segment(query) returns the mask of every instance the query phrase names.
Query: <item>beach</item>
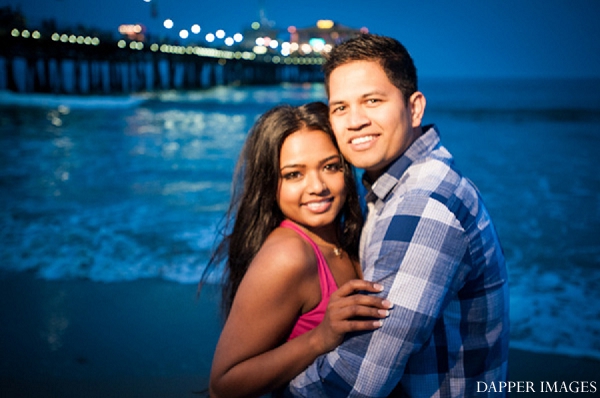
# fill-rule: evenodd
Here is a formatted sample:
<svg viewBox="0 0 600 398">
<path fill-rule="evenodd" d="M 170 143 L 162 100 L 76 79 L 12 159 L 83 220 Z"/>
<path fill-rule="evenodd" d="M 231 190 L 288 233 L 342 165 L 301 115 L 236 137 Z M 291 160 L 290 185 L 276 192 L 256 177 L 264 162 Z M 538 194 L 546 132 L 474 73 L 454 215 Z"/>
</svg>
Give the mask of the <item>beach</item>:
<svg viewBox="0 0 600 398">
<path fill-rule="evenodd" d="M 221 324 L 219 312 L 219 291 L 214 285 L 207 285 L 198 297 L 196 285 L 176 283 L 158 279 L 144 279 L 127 282 L 105 283 L 79 279 L 50 281 L 38 278 L 33 273 L 1 271 L 0 276 L 0 309 L 2 328 L 0 344 L 0 390 L 4 397 L 205 397 L 211 361 Z M 590 358 L 565 356 L 510 349 L 509 381 L 531 382 L 536 392 L 527 391 L 528 396 L 569 396 L 574 393 L 540 393 L 540 382 L 557 382 L 557 390 L 564 381 L 567 386 L 574 381 L 595 381 L 597 386 L 600 379 L 600 362 Z M 516 385 L 511 396 L 519 396 Z"/>
</svg>

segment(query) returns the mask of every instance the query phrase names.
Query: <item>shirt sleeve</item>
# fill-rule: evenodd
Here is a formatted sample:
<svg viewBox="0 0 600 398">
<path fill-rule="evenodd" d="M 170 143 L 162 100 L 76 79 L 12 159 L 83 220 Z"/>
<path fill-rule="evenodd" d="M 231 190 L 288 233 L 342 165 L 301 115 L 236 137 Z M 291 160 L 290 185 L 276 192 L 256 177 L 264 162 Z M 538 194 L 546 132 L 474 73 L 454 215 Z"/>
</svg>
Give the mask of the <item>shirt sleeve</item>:
<svg viewBox="0 0 600 398">
<path fill-rule="evenodd" d="M 344 342 L 332 352 L 322 356 L 291 382 L 286 391 L 286 396 L 313 397 L 380 397 L 388 396 L 403 376 L 409 356 L 416 351 L 430 338 L 436 321 L 445 307 L 458 290 L 468 270 L 462 267 L 464 257 L 468 255 L 466 234 L 456 217 L 441 201 L 421 195 L 407 195 L 390 215 L 379 215 L 371 231 L 370 242 L 364 254 L 363 264 L 365 279 L 379 282 L 385 287 L 381 297 L 386 297 L 395 304 L 382 327 L 373 332 L 348 335 Z"/>
</svg>

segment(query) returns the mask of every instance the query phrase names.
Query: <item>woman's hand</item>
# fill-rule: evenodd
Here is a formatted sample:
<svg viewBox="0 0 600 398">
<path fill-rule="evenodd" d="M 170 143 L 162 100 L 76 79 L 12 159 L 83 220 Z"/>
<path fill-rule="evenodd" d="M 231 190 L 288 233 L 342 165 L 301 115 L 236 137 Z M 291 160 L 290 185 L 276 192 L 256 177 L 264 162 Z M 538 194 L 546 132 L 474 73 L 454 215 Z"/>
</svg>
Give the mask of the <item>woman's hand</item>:
<svg viewBox="0 0 600 398">
<path fill-rule="evenodd" d="M 359 279 L 355 279 L 347 282 L 331 295 L 323 321 L 313 331 L 314 343 L 321 354 L 331 351 L 341 343 L 345 334 L 349 332 L 374 330 L 382 326 L 382 319 L 389 315 L 389 310 L 393 306 L 391 302 L 378 296 L 356 293 L 360 292 L 380 293 L 383 289 L 383 285 Z"/>
</svg>

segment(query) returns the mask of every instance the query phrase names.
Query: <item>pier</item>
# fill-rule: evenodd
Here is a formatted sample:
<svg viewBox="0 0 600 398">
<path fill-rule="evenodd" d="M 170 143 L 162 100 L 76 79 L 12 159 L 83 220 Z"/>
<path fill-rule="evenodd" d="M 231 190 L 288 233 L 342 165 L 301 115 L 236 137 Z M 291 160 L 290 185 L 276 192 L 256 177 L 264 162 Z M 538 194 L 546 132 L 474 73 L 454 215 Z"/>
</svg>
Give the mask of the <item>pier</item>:
<svg viewBox="0 0 600 398">
<path fill-rule="evenodd" d="M 42 93 L 88 95 L 122 94 L 163 90 L 181 90 L 200 89 L 223 85 L 254 85 L 323 81 L 321 67 L 323 60 L 320 54 L 281 56 L 267 53 L 257 54 L 247 50 L 210 48 L 192 45 L 184 45 L 117 40 L 91 36 L 79 36 L 57 32 L 44 34 L 26 29 L 11 29 L 0 35 L 0 90 L 7 90 L 19 93 Z"/>
</svg>

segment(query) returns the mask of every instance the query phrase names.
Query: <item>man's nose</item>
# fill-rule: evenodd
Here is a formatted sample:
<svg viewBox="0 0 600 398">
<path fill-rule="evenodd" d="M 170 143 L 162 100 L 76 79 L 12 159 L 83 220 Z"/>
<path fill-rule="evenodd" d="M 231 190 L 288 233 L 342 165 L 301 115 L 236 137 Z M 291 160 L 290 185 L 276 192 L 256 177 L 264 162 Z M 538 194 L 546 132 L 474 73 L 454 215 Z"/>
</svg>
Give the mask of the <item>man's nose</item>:
<svg viewBox="0 0 600 398">
<path fill-rule="evenodd" d="M 370 121 L 364 109 L 359 106 L 349 108 L 347 124 L 348 129 L 354 130 L 358 130 L 362 128 L 370 123 Z"/>
</svg>

